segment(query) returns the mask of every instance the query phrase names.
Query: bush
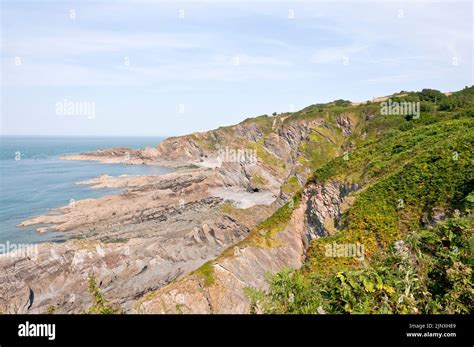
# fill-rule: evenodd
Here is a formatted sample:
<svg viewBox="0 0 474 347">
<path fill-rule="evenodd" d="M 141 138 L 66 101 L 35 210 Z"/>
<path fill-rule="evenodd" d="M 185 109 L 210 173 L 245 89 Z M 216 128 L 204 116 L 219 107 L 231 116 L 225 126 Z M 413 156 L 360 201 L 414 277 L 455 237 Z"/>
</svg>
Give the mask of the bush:
<svg viewBox="0 0 474 347">
<path fill-rule="evenodd" d="M 88 288 L 93 302 L 92 306 L 88 309 L 87 313 L 92 314 L 115 314 L 122 313 L 122 309 L 109 303 L 106 299 L 104 294 L 97 285 L 95 277 L 91 275 L 88 281 Z"/>
<path fill-rule="evenodd" d="M 305 274 L 301 271 L 284 270 L 272 278 L 268 293 L 254 290 L 246 290 L 251 299 L 253 312 L 262 311 L 266 313 L 346 313 L 381 314 L 394 313 L 398 314 L 417 313 L 431 314 L 436 313 L 471 313 L 474 308 L 474 288 L 472 280 L 472 271 L 469 261 L 473 256 L 468 240 L 473 237 L 472 218 L 453 218 L 441 224 L 433 230 L 423 229 L 407 237 L 404 242 L 398 242 L 385 254 L 373 259 L 366 265 L 356 269 L 336 272 L 325 276 L 315 273 Z"/>
</svg>

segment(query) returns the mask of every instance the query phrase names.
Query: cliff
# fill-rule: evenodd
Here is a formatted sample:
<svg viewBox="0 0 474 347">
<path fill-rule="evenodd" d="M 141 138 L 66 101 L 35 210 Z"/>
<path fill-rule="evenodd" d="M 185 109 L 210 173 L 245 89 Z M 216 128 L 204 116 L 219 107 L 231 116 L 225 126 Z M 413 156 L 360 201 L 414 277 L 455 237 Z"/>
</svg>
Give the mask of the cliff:
<svg viewBox="0 0 474 347">
<path fill-rule="evenodd" d="M 436 221 L 451 213 L 472 189 L 472 170 L 468 167 L 472 154 L 472 106 L 472 88 L 443 97 L 430 90 L 395 97 L 422 103 L 421 118 L 410 115 L 381 115 L 381 104 L 370 102 L 356 105 L 342 101 L 313 105 L 297 112 L 248 119 L 236 125 L 165 140 L 156 147 L 141 150 L 115 149 L 82 154 L 71 158 L 133 164 L 166 165 L 178 168 L 176 172 L 158 177 L 102 177 L 82 183 L 101 187 L 126 188 L 122 194 L 78 202 L 73 206 L 65 206 L 55 213 L 32 218 L 20 225 L 47 225 L 48 230 L 67 231 L 73 239 L 61 244 L 43 243 L 34 257 L 19 255 L 0 255 L 0 305 L 3 312 L 44 312 L 52 307 L 58 312 L 84 312 L 92 303 L 87 288 L 87 279 L 93 276 L 109 301 L 127 312 L 154 313 L 246 313 L 255 308 L 254 291 L 271 291 L 268 275 L 290 268 L 308 268 L 316 273 L 336 271 L 361 264 L 351 259 L 341 263 L 320 256 L 325 243 L 337 238 L 350 242 L 360 241 L 366 245 L 367 261 L 403 238 L 414 223 Z M 420 178 L 405 189 L 410 192 L 423 188 L 421 194 L 408 194 L 401 188 L 410 176 L 404 175 L 405 170 Z M 417 167 L 438 173 L 449 172 L 448 176 L 418 176 Z M 398 210 L 399 199 L 411 208 Z M 424 184 L 444 180 L 449 183 L 445 185 Z M 453 151 L 462 159 L 451 162 Z M 440 199 L 425 200 L 424 195 Z"/>
</svg>

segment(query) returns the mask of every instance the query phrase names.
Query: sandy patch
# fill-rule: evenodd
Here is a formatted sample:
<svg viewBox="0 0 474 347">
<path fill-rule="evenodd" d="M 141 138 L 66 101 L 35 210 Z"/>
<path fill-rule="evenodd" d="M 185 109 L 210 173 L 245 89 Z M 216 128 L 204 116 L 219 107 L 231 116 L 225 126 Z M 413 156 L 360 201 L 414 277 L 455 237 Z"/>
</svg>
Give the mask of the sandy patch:
<svg viewBox="0 0 474 347">
<path fill-rule="evenodd" d="M 276 198 L 272 192 L 268 191 L 256 192 L 250 193 L 245 190 L 236 188 L 218 188 L 211 191 L 212 196 L 219 197 L 223 199 L 232 201 L 235 207 L 244 209 L 252 207 L 256 205 L 269 205 L 274 202 Z"/>
</svg>

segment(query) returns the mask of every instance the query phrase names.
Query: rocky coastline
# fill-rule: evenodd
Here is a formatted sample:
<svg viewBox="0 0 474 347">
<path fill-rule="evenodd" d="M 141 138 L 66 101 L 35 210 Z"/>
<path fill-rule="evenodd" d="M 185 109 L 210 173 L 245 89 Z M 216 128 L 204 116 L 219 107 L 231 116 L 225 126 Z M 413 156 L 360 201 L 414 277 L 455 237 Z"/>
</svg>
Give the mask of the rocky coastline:
<svg viewBox="0 0 474 347">
<path fill-rule="evenodd" d="M 165 140 L 156 147 L 139 150 L 117 148 L 64 157 L 63 160 L 92 160 L 104 163 L 119 163 L 133 165 L 157 165 L 173 167 L 176 171 L 160 176 L 101 176 L 78 184 L 89 185 L 91 189 L 114 188 L 121 189 L 121 193 L 96 199 L 80 200 L 41 216 L 36 216 L 22 222 L 19 226 L 36 226 L 39 232 L 66 232 L 71 238 L 63 243 L 41 243 L 33 256 L 19 253 L 0 255 L 0 311 L 6 313 L 43 313 L 52 310 L 59 313 L 84 313 L 92 303 L 87 287 L 88 278 L 94 277 L 109 301 L 126 312 L 157 313 L 175 312 L 182 303 L 188 312 L 203 313 L 246 312 L 248 301 L 242 291 L 248 285 L 265 286 L 265 273 L 279 270 L 284 266 L 298 267 L 304 259 L 305 248 L 310 236 L 304 234 L 301 220 L 297 218 L 277 237 L 288 246 L 267 249 L 253 246 L 237 248 L 236 256 L 213 264 L 211 269 L 219 275 L 217 281 L 230 284 L 223 287 L 222 283 L 212 292 L 203 283 L 198 269 L 246 240 L 256 226 L 290 200 L 292 195 L 306 180 L 311 171 L 307 147 L 318 141 L 324 141 L 332 153 L 327 160 L 342 152 L 343 141 L 351 134 L 357 123 L 356 117 L 344 114 L 331 124 L 322 119 L 296 120 L 289 122 L 285 115 L 245 121 L 235 126 Z M 223 149 L 244 149 L 256 153 L 256 161 L 224 161 L 219 155 Z M 165 301 L 165 306 L 156 302 L 156 292 Z M 221 300 L 210 299 L 214 295 L 222 295 Z"/>
</svg>

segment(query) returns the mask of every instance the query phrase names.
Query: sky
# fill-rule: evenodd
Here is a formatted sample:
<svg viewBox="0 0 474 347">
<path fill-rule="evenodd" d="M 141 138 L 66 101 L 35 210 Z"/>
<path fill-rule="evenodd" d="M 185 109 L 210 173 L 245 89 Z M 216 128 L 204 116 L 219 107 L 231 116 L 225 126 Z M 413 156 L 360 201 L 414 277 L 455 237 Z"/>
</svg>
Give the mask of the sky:
<svg viewBox="0 0 474 347">
<path fill-rule="evenodd" d="M 471 1 L 420 1 L 398 2 L 348 1 L 342 2 L 320 1 L 190 1 L 186 2 L 164 1 L 84 1 L 2 0 L 1 5 L 1 112 L 0 135 L 106 136 L 174 136 L 235 124 L 248 117 L 297 110 L 312 104 L 340 99 L 362 101 L 404 90 L 438 89 L 444 91 L 454 91 L 473 84 L 473 6 Z"/>
</svg>

